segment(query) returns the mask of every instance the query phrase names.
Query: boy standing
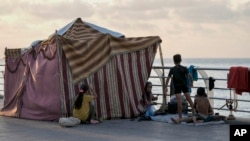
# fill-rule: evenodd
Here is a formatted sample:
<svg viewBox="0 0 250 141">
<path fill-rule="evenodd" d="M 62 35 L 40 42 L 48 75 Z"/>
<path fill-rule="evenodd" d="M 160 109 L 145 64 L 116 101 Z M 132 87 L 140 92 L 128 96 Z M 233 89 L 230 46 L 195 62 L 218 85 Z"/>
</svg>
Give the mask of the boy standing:
<svg viewBox="0 0 250 141">
<path fill-rule="evenodd" d="M 178 113 L 179 117 L 178 121 L 181 121 L 182 119 L 182 95 L 181 97 L 182 92 L 183 92 L 186 98 L 192 109 L 192 112 L 196 112 L 194 110 L 194 105 L 189 92 L 188 90 L 187 81 L 187 77 L 189 77 L 191 81 L 191 87 L 193 80 L 191 74 L 189 74 L 187 67 L 182 66 L 181 63 L 182 59 L 180 54 L 177 54 L 173 56 L 173 59 L 175 66 L 170 69 L 167 80 L 166 81 L 166 93 L 168 90 L 167 86 L 171 77 L 172 77 L 173 81 L 174 88 L 177 102 L 178 109 Z"/>
</svg>

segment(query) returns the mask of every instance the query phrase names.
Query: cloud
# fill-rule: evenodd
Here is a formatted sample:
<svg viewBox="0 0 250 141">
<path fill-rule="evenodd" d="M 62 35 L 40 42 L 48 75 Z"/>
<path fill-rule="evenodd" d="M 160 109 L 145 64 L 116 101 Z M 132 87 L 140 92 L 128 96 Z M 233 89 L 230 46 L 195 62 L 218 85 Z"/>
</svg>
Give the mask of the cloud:
<svg viewBox="0 0 250 141">
<path fill-rule="evenodd" d="M 13 12 L 12 8 L 12 4 L 7 1 L 3 1 L 2 3 L 1 1 L 0 10 L 0 14 L 1 16 L 9 14 Z"/>
<path fill-rule="evenodd" d="M 165 32 L 169 31 L 174 34 L 175 33 L 179 35 L 185 31 L 189 31 L 200 32 L 193 29 L 198 29 L 206 31 L 213 31 L 219 30 L 226 25 L 238 26 L 240 27 L 245 26 L 245 21 L 248 16 L 246 11 L 245 13 L 238 9 L 236 10 L 232 9 L 231 5 L 229 0 L 216 0 L 218 1 L 210 0 L 205 1 L 199 0 L 187 0 L 183 1 L 169 0 L 151 0 L 143 1 L 139 0 L 135 1 L 128 0 L 118 1 L 117 0 L 112 2 L 112 4 L 104 4 L 102 3 L 96 4 L 96 12 L 94 16 L 102 18 L 109 22 L 113 22 L 118 29 L 122 29 L 126 26 L 126 31 L 132 32 L 135 28 L 138 30 L 152 29 L 157 30 L 162 29 L 158 26 L 165 27 Z M 101 7 L 103 8 L 97 8 L 97 7 Z M 216 26 L 218 28 L 213 28 Z"/>
<path fill-rule="evenodd" d="M 248 2 L 239 6 L 239 10 L 241 11 L 243 16 L 248 17 L 249 20 L 250 14 L 250 2 Z"/>
<path fill-rule="evenodd" d="M 94 10 L 91 4 L 85 2 L 77 1 L 79 0 L 69 1 L 61 1 L 63 2 L 58 1 L 57 3 L 49 3 L 45 1 L 43 2 L 38 3 L 34 3 L 29 1 L 21 1 L 9 0 L 11 1 L 7 1 L 1 2 L 0 10 L 0 14 L 3 16 L 8 15 L 6 14 L 15 16 L 18 15 L 22 15 L 31 19 L 34 19 L 38 21 L 48 20 L 46 21 L 57 20 L 73 19 L 76 17 L 82 17 L 80 16 L 86 17 L 90 17 L 94 14 Z"/>
<path fill-rule="evenodd" d="M 0 27 L 2 34 L 0 34 L 1 42 L 1 46 L 27 46 L 34 40 L 47 38 L 53 32 L 79 17 L 83 20 L 89 22 L 120 32 L 128 36 L 143 36 L 156 35 L 161 37 L 163 41 L 162 45 L 168 57 L 174 52 L 179 51 L 185 53 L 189 56 L 194 56 L 190 50 L 194 50 L 198 48 L 202 48 L 210 51 L 209 47 L 220 44 L 229 47 L 242 46 L 243 56 L 250 56 L 245 53 L 248 43 L 250 29 L 249 25 L 250 21 L 250 4 L 249 0 L 242 1 L 232 0 L 186 0 L 182 1 L 174 0 L 90 0 L 43 0 L 39 1 L 19 0 L 7 0 L 1 2 L 0 9 Z M 209 54 L 220 56 L 219 53 L 213 54 Z M 10 41 L 15 37 L 15 42 Z M 223 50 L 222 46 L 217 47 Z"/>
</svg>

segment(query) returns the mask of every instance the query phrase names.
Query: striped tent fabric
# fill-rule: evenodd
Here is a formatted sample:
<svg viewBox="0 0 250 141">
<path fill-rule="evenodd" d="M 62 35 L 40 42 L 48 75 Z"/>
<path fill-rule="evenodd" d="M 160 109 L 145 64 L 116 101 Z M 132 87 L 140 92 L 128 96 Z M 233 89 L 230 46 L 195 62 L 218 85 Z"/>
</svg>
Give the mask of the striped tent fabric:
<svg viewBox="0 0 250 141">
<path fill-rule="evenodd" d="M 73 82 L 76 83 L 85 78 L 86 78 L 95 71 L 102 66 L 113 56 L 125 53 L 129 53 L 144 49 L 157 43 L 159 43 L 159 37 L 132 38 L 126 38 L 122 39 L 110 36 L 111 35 L 102 35 L 95 39 L 89 41 L 83 42 L 85 41 L 71 40 L 59 37 L 60 43 L 63 49 L 68 61 L 72 71 Z"/>
<path fill-rule="evenodd" d="M 83 23 L 83 22 L 79 17 L 72 25 L 62 36 L 65 38 L 73 40 L 77 40 L 86 41 L 94 39 L 98 36 L 101 36 L 103 33 L 100 32 L 93 28 L 92 28 L 88 25 Z"/>
<path fill-rule="evenodd" d="M 96 72 L 88 77 L 89 83 L 94 84 L 95 88 L 97 92 L 98 96 L 96 103 L 98 116 L 109 119 L 116 118 L 128 118 L 133 117 L 138 115 L 144 111 L 143 95 L 145 82 L 147 81 L 151 71 L 151 67 L 154 59 L 157 48 L 157 46 L 151 46 L 147 48 L 139 51 L 129 53 L 121 54 L 113 56 L 107 63 Z"/>
<path fill-rule="evenodd" d="M 135 116 L 143 112 L 144 108 L 142 96 L 144 92 L 144 86 L 150 74 L 152 65 L 157 51 L 158 46 L 162 40 L 157 36 L 127 38 L 120 38 L 112 36 L 109 34 L 104 34 L 90 27 L 79 19 L 78 19 L 66 33 L 62 36 L 57 36 L 58 42 L 64 53 L 71 71 L 72 82 L 77 85 L 86 82 L 87 79 L 89 83 L 93 84 L 99 97 L 96 101 L 96 107 L 98 116 L 109 119 L 110 118 L 126 118 Z"/>
<path fill-rule="evenodd" d="M 160 37 L 156 36 L 145 37 L 125 38 L 120 38 L 112 36 L 109 34 L 104 34 L 92 28 L 86 24 L 79 18 L 78 18 L 68 31 L 64 33 L 63 38 L 59 36 L 58 37 L 61 43 L 60 44 L 62 47 L 69 62 L 69 66 L 71 67 L 73 80 L 74 84 L 78 82 L 82 79 L 86 78 L 92 73 L 106 63 L 112 56 L 125 53 L 128 53 L 140 50 L 156 44 L 160 43 L 161 41 Z"/>
<path fill-rule="evenodd" d="M 71 89 L 71 93 L 66 93 L 62 96 L 72 96 L 72 91 L 77 90 L 78 85 L 86 82 L 86 80 L 94 86 L 99 97 L 96 102 L 97 115 L 107 119 L 112 118 L 126 118 L 136 116 L 144 111 L 143 99 L 144 87 L 145 83 L 148 79 L 158 46 L 160 41 L 158 37 L 122 38 L 118 39 L 108 35 L 100 36 L 99 41 L 103 38 L 105 38 L 106 44 L 103 40 L 104 49 L 100 44 L 95 45 L 96 40 L 94 38 L 93 44 L 86 43 L 86 41 L 75 40 L 67 39 L 59 35 L 56 36 L 59 47 L 63 49 L 63 56 L 66 64 L 63 63 L 63 73 L 64 91 Z M 72 107 L 73 101 L 69 101 L 66 107 L 68 111 L 72 111 L 73 105 Z M 124 45 L 119 48 L 119 47 L 119 42 Z"/>
<path fill-rule="evenodd" d="M 5 56 L 8 56 L 10 58 L 20 58 L 21 54 L 21 49 L 20 48 L 18 49 L 9 49 L 5 48 Z"/>
<path fill-rule="evenodd" d="M 139 115 L 145 110 L 145 106 L 143 102 L 144 86 L 150 74 L 152 65 L 159 45 L 161 41 L 160 37 L 156 36 L 125 38 L 124 36 L 120 37 L 115 37 L 108 33 L 103 33 L 93 28 L 78 18 L 63 35 L 55 34 L 48 39 L 40 42 L 30 48 L 26 49 L 22 54 L 22 49 L 6 49 L 5 95 L 4 106 L 0 111 L 0 115 L 39 120 L 57 120 L 61 117 L 72 116 L 73 106 L 75 97 L 79 90 L 79 86 L 83 83 L 89 83 L 93 85 L 97 93 L 98 97 L 95 102 L 96 109 L 98 117 L 102 117 L 106 119 L 119 118 L 127 118 Z"/>
</svg>

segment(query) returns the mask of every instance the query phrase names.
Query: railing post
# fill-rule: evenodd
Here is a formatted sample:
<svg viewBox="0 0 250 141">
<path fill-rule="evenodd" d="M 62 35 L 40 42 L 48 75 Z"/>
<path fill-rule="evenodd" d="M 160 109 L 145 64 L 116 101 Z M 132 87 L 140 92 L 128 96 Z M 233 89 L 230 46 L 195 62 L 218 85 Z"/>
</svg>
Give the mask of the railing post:
<svg viewBox="0 0 250 141">
<path fill-rule="evenodd" d="M 162 67 L 162 88 L 163 98 L 161 110 L 165 111 L 167 108 L 167 99 L 165 91 L 166 86 L 165 83 L 165 73 L 164 64 L 162 52 L 161 46 L 159 43 L 159 48 L 161 61 Z"/>
</svg>

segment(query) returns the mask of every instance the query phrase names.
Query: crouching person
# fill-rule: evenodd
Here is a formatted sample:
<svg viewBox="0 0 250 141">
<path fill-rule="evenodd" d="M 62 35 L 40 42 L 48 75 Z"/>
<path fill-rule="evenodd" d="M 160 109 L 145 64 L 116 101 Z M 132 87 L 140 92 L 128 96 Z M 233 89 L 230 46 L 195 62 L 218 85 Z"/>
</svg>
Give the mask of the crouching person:
<svg viewBox="0 0 250 141">
<path fill-rule="evenodd" d="M 97 120 L 95 120 L 95 114 L 96 114 L 94 106 L 91 102 L 95 99 L 97 98 L 96 92 L 95 92 L 90 84 L 89 86 L 84 84 L 80 87 L 80 89 L 79 94 L 78 94 L 74 103 L 73 116 L 74 117 L 80 119 L 82 123 L 88 123 L 95 124 L 100 122 Z M 92 93 L 93 95 L 90 94 Z"/>
</svg>

